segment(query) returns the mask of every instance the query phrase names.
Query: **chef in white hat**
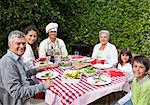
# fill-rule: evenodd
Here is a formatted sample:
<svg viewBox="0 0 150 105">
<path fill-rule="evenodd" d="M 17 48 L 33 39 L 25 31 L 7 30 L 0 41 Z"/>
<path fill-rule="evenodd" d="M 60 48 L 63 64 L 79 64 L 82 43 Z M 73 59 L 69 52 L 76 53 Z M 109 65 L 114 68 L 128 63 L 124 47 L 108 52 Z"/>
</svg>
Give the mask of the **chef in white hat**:
<svg viewBox="0 0 150 105">
<path fill-rule="evenodd" d="M 58 24 L 56 23 L 51 22 L 51 23 L 48 24 L 45 29 L 47 34 L 48 34 L 48 38 L 44 39 L 40 44 L 39 49 L 39 56 L 40 58 L 45 57 L 50 55 L 48 53 L 54 49 L 57 50 L 55 49 L 59 50 L 59 54 L 62 55 L 68 55 L 68 53 L 66 47 L 66 46 L 63 40 L 58 38 L 57 37 Z"/>
</svg>

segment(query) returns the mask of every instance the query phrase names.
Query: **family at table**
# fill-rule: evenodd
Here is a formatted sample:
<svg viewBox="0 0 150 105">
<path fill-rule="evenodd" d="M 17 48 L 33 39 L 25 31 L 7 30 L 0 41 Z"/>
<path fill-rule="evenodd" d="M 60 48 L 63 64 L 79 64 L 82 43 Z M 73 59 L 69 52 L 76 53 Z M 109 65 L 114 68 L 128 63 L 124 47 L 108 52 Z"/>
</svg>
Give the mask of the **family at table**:
<svg viewBox="0 0 150 105">
<path fill-rule="evenodd" d="M 57 37 L 58 24 L 51 22 L 46 26 L 45 30 L 49 37 L 42 41 L 38 47 L 37 41 L 39 34 L 39 32 L 37 28 L 33 26 L 28 26 L 22 31 L 15 30 L 9 33 L 8 38 L 8 48 L 7 52 L 0 60 L 0 102 L 3 105 L 34 105 L 33 101 L 35 95 L 41 92 L 46 92 L 45 101 L 47 103 L 40 103 L 42 104 L 63 105 L 67 104 L 76 105 L 83 105 L 88 104 L 110 93 L 124 90 L 128 92 L 127 94 L 116 103 L 116 105 L 150 105 L 150 88 L 150 81 L 148 77 L 148 72 L 150 63 L 148 58 L 141 56 L 137 56 L 133 58 L 131 51 L 127 48 L 122 49 L 119 55 L 115 45 L 109 42 L 110 36 L 109 31 L 105 30 L 101 30 L 99 33 L 99 37 L 100 43 L 96 44 L 93 49 L 92 56 L 88 57 L 76 55 L 69 55 L 65 44 L 63 40 Z M 97 72 L 94 77 L 88 76 L 79 77 L 81 81 L 74 84 L 73 83 L 69 84 L 64 82 L 61 77 L 67 70 L 59 68 L 59 65 L 61 62 L 62 57 L 69 57 L 69 62 L 72 59 L 77 58 L 77 61 L 71 61 L 75 64 L 77 62 L 83 62 L 88 65 L 81 67 L 82 69 L 91 66 L 95 68 Z M 109 76 L 110 80 L 106 85 L 95 85 L 86 82 L 90 80 L 89 78 L 101 78 L 98 74 L 104 73 L 106 77 Z M 48 78 L 43 80 L 39 80 L 37 85 L 37 82 L 30 77 L 46 71 L 50 71 L 57 74 L 57 77 L 53 78 L 54 79 Z M 84 62 L 79 58 L 85 58 L 92 60 L 89 62 Z M 41 59 L 44 64 L 40 64 L 36 65 Z M 66 68 L 70 70 L 79 71 L 74 68 Z M 66 75 L 72 75 L 68 71 Z M 130 85 L 132 90 L 129 92 Z M 104 83 L 106 81 L 101 79 Z M 68 63 L 68 60 L 64 61 Z"/>
</svg>

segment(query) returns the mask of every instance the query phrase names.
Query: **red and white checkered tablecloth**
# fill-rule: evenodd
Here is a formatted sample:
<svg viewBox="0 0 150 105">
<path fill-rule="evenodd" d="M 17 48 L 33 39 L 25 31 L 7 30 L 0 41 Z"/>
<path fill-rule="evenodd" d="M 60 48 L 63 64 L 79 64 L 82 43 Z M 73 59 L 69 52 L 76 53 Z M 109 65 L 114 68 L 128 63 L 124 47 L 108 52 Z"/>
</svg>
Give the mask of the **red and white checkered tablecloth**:
<svg viewBox="0 0 150 105">
<path fill-rule="evenodd" d="M 98 86 L 87 83 L 87 77 L 83 76 L 82 77 L 79 83 L 70 84 L 68 83 L 63 83 L 61 79 L 63 74 L 65 70 L 61 70 L 60 68 L 55 68 L 51 70 L 53 71 L 57 71 L 59 74 L 59 76 L 54 79 L 53 78 L 54 84 L 54 86 L 49 88 L 49 90 L 47 92 L 49 91 L 50 92 L 54 94 L 58 97 L 60 101 L 60 105 L 71 105 L 71 104 L 82 96 L 84 96 L 86 99 L 86 94 L 89 93 L 94 96 L 95 95 L 91 93 L 102 94 L 98 96 L 95 96 L 95 98 L 99 98 L 113 92 L 120 91 L 124 90 L 124 86 L 125 86 L 127 91 L 128 91 L 129 87 L 124 85 L 126 85 L 127 82 L 128 84 L 127 78 L 124 76 L 112 77 L 112 82 L 109 84 L 101 86 Z M 52 97 L 48 95 L 47 93 L 45 97 L 46 99 L 46 103 L 51 103 L 50 100 L 52 100 Z M 89 99 L 89 104 L 92 100 L 94 99 Z M 97 92 L 101 92 L 102 93 L 97 93 Z M 101 90 L 105 90 L 104 92 Z M 59 105 L 58 102 L 57 105 Z M 74 70 L 73 68 L 72 70 Z"/>
<path fill-rule="evenodd" d="M 112 82 L 109 84 L 101 86 L 98 86 L 90 84 L 87 81 L 87 77 L 83 76 L 82 77 L 79 83 L 69 84 L 71 83 L 63 83 L 61 79 L 62 79 L 62 76 L 65 71 L 66 70 L 63 70 L 58 67 L 50 70 L 55 71 L 59 73 L 59 76 L 54 79 L 53 78 L 54 84 L 54 86 L 49 88 L 46 92 L 45 101 L 48 105 L 83 105 L 88 104 L 99 98 L 100 98 L 108 94 L 113 92 L 125 90 L 125 91 L 129 91 L 130 87 L 130 86 L 126 77 L 124 76 L 122 76 L 112 77 Z M 40 60 L 38 59 L 35 60 L 34 64 Z M 43 82 L 45 80 L 38 80 L 39 82 Z M 55 99 L 55 102 L 51 102 L 54 101 Z M 73 68 L 72 70 L 74 70 Z"/>
</svg>

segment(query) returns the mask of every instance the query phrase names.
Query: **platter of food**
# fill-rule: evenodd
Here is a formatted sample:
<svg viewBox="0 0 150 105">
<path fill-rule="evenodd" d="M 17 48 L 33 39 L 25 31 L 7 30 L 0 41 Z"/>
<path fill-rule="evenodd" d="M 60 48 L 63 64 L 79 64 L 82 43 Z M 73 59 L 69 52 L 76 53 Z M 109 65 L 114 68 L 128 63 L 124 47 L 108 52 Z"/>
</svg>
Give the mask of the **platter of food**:
<svg viewBox="0 0 150 105">
<path fill-rule="evenodd" d="M 61 60 L 64 61 L 69 61 L 71 59 L 70 56 L 61 56 Z"/>
<path fill-rule="evenodd" d="M 110 77 L 106 76 L 107 75 L 99 74 L 101 75 L 90 77 L 88 78 L 87 82 L 94 85 L 105 85 L 111 83 L 111 81 L 112 81 Z"/>
<path fill-rule="evenodd" d="M 79 82 L 81 78 L 82 73 L 78 70 L 69 70 L 65 72 L 64 73 L 62 77 L 62 81 L 65 83 L 79 83 Z"/>
<path fill-rule="evenodd" d="M 59 74 L 55 71 L 56 72 L 52 71 L 42 71 L 44 72 L 40 72 L 36 74 L 36 78 L 41 79 L 51 79 L 56 78 Z"/>
<path fill-rule="evenodd" d="M 63 61 L 59 63 L 59 68 L 62 69 L 67 69 L 72 68 L 72 63 L 68 61 L 64 62 L 66 61 Z"/>
</svg>

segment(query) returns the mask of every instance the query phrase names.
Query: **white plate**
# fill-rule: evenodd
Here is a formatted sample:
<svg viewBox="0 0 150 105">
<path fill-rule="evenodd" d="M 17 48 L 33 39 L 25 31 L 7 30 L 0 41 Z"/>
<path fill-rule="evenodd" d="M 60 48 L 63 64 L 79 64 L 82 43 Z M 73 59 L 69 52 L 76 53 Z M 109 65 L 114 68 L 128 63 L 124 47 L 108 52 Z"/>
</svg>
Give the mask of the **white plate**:
<svg viewBox="0 0 150 105">
<path fill-rule="evenodd" d="M 62 69 L 68 69 L 72 68 L 72 63 L 69 61 L 63 61 L 59 63 L 59 68 Z"/>
<path fill-rule="evenodd" d="M 44 64 L 40 64 L 40 61 L 39 61 L 35 63 L 35 67 L 44 66 L 46 66 L 50 64 L 54 64 L 52 62 L 48 62 L 47 64 L 47 62 Z"/>
<path fill-rule="evenodd" d="M 79 61 L 85 62 L 89 63 L 87 62 L 91 62 L 95 59 L 88 57 L 83 57 L 85 58 L 80 58 Z"/>
<path fill-rule="evenodd" d="M 93 65 L 95 68 L 102 69 L 107 69 L 113 67 L 109 64 L 95 64 Z"/>
<path fill-rule="evenodd" d="M 74 58 L 70 60 L 73 62 L 79 62 L 79 59 Z"/>
<path fill-rule="evenodd" d="M 68 61 L 72 58 L 69 56 L 61 56 L 61 60 L 64 61 Z M 67 57 L 67 58 L 66 59 L 66 57 Z"/>
<path fill-rule="evenodd" d="M 70 70 L 68 71 L 67 71 L 63 74 L 62 78 L 62 82 L 65 83 L 79 83 L 81 78 L 82 72 L 80 75 L 79 79 L 67 78 L 65 76 L 66 73 L 73 73 L 78 71 L 73 70 L 75 71 Z"/>
<path fill-rule="evenodd" d="M 42 71 L 44 72 L 40 72 L 36 74 L 36 77 L 40 79 L 50 79 L 48 78 L 52 79 L 58 76 L 59 74 L 55 71 L 56 72 L 50 71 Z M 51 75 L 47 77 L 43 77 L 47 74 Z"/>
<path fill-rule="evenodd" d="M 87 81 L 88 83 L 96 85 L 103 85 L 111 83 L 112 79 L 111 81 L 111 78 L 104 75 L 101 75 L 102 80 L 97 79 L 93 79 L 95 78 L 95 76 L 93 77 L 89 77 Z"/>
</svg>

